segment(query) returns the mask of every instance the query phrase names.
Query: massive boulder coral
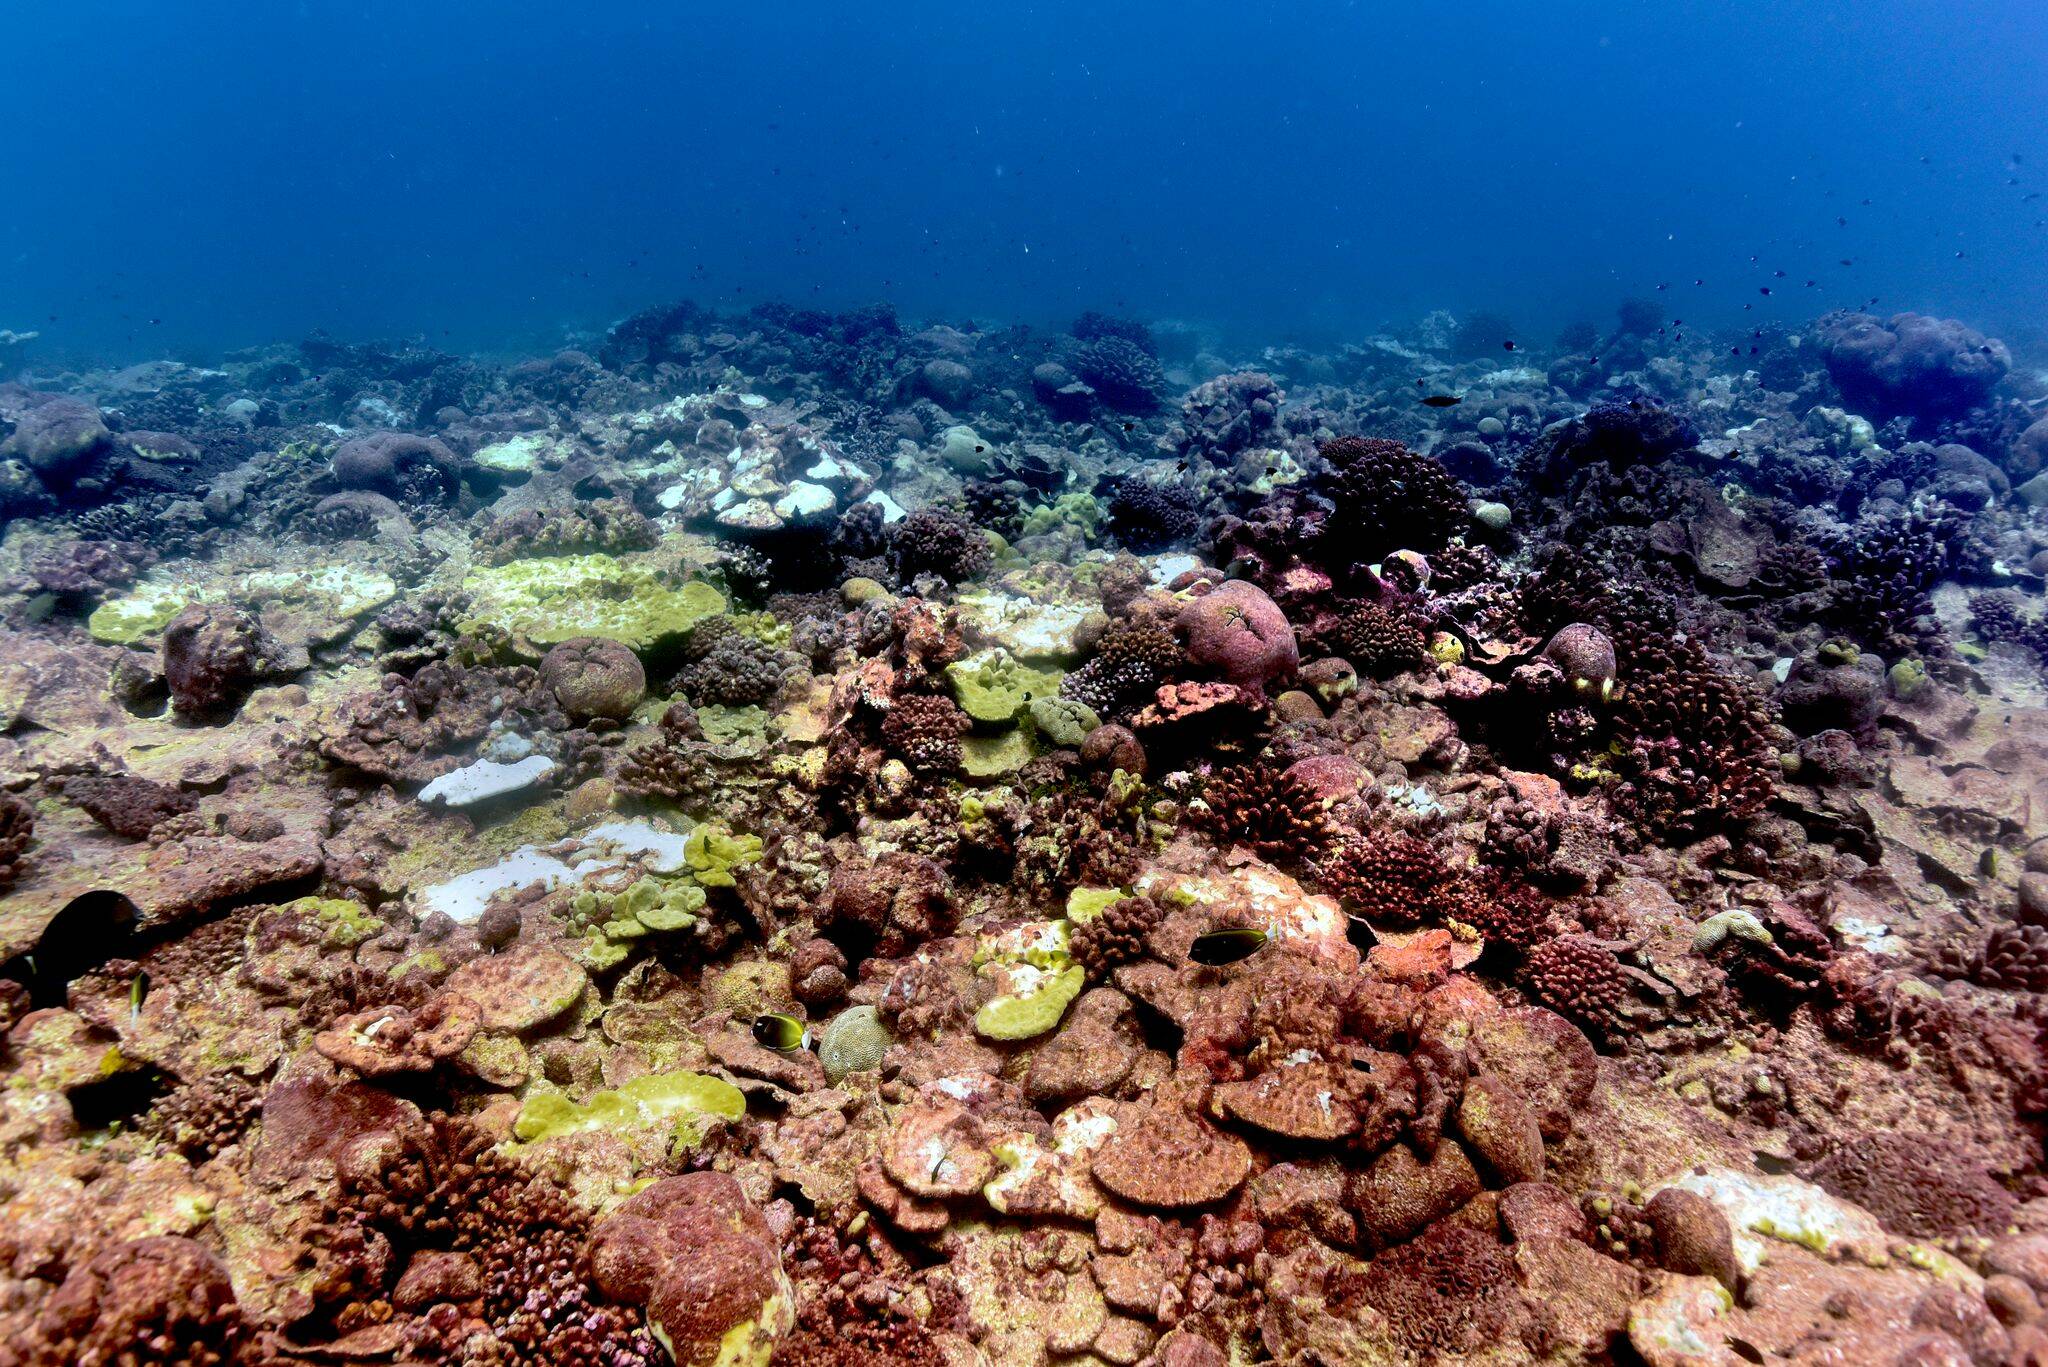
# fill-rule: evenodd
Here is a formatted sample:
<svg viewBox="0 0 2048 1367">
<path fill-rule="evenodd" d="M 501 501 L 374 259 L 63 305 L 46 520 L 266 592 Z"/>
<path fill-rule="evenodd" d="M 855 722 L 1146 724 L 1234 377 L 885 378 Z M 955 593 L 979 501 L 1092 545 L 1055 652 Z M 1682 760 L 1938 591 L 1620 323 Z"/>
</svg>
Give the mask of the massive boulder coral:
<svg viewBox="0 0 2048 1367">
<path fill-rule="evenodd" d="M 463 461 L 439 438 L 392 431 L 381 431 L 353 438 L 337 446 L 332 457 L 332 476 L 343 488 L 381 491 L 409 502 L 440 502 L 451 498 L 458 490 Z"/>
<path fill-rule="evenodd" d="M 2012 365 L 2007 346 L 1955 320 L 1902 312 L 1883 320 L 1865 313 L 1841 312 L 1822 318 L 1816 328 L 1829 374 L 1851 405 L 1880 417 L 1902 416 L 1935 419 L 1953 416 L 1985 402 Z"/>
<path fill-rule="evenodd" d="M 164 677 L 174 709 L 182 716 L 196 720 L 218 720 L 234 710 L 257 683 L 294 672 L 301 663 L 248 612 L 228 605 L 193 605 L 183 610 L 164 627 L 162 649 Z"/>
<path fill-rule="evenodd" d="M 1233 579 L 1190 598 L 1180 611 L 1177 625 L 1186 639 L 1186 656 L 1192 666 L 1221 675 L 1222 679 L 1253 697 L 1262 697 L 1270 687 L 1291 680 L 1299 664 L 1299 651 L 1293 627 L 1273 600 L 1255 585 Z"/>
</svg>

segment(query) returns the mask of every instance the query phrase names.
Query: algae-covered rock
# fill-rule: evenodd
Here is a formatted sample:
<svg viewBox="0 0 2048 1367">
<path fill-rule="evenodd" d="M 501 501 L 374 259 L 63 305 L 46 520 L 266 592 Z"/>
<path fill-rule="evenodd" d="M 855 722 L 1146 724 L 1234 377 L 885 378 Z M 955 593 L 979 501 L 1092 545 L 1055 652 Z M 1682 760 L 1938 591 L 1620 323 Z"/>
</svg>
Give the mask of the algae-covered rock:
<svg viewBox="0 0 2048 1367">
<path fill-rule="evenodd" d="M 733 706 L 713 704 L 696 709 L 699 727 L 706 740 L 725 747 L 740 747 L 750 752 L 759 752 L 767 743 L 771 716 L 765 709 L 755 705 Z"/>
<path fill-rule="evenodd" d="M 288 914 L 304 921 L 309 920 L 320 929 L 322 947 L 328 949 L 352 949 L 384 930 L 387 922 L 361 903 L 344 899 L 307 896 L 284 904 L 278 909 L 280 915 Z"/>
<path fill-rule="evenodd" d="M 462 584 L 472 600 L 464 629 L 495 628 L 528 647 L 547 647 L 582 635 L 616 640 L 637 650 L 679 637 L 704 618 L 725 610 L 725 598 L 711 585 L 696 581 L 679 582 L 650 565 L 598 553 L 516 560 L 503 565 L 473 569 Z"/>
<path fill-rule="evenodd" d="M 525 432 L 482 446 L 471 458 L 478 466 L 502 475 L 527 475 L 532 473 L 539 461 L 556 451 L 557 442 L 544 432 Z"/>
<path fill-rule="evenodd" d="M 717 1077 L 685 1070 L 640 1076 L 614 1090 L 600 1091 L 581 1105 L 558 1093 L 541 1093 L 528 1098 L 513 1125 L 514 1138 L 527 1144 L 569 1135 L 600 1130 L 663 1133 L 665 1142 L 678 1151 L 696 1145 L 716 1120 L 735 1121 L 745 1114 L 745 1098 L 739 1089 Z"/>
<path fill-rule="evenodd" d="M 966 736 L 961 743 L 963 772 L 970 778 L 993 778 L 1019 770 L 1035 756 L 1036 750 L 1027 734 L 1014 730 L 991 736 Z"/>
<path fill-rule="evenodd" d="M 1002 648 L 984 650 L 947 666 L 946 673 L 956 701 L 974 722 L 990 725 L 1010 725 L 1037 700 L 1056 698 L 1064 672 L 1038 669 L 1019 662 Z"/>
<path fill-rule="evenodd" d="M 515 1032 L 530 1029 L 564 1014 L 581 996 L 589 980 L 582 968 L 560 951 L 542 945 L 520 944 L 499 954 L 469 961 L 448 977 L 446 984 L 447 993 L 468 998 L 479 1007 L 483 1029 Z"/>
<path fill-rule="evenodd" d="M 131 645 L 157 636 L 186 605 L 228 602 L 261 614 L 268 610 L 291 610 L 330 624 L 346 623 L 382 607 L 397 594 L 396 581 L 379 570 L 355 565 L 333 565 L 294 569 L 266 570 L 207 579 L 161 572 L 146 577 L 122 596 L 101 604 L 88 618 L 88 630 L 95 639 L 108 644 Z M 331 629 L 311 631 L 314 636 L 333 635 Z"/>
<path fill-rule="evenodd" d="M 1050 1217 L 1082 1221 L 1092 1220 L 1101 1212 L 1102 1193 L 1088 1175 L 1089 1157 L 1116 1128 L 1109 1102 L 1093 1097 L 1066 1110 L 1055 1120 L 1050 1144 L 1025 1131 L 999 1139 L 991 1149 L 999 1170 L 983 1187 L 982 1196 L 997 1213 L 1024 1219 Z"/>
</svg>

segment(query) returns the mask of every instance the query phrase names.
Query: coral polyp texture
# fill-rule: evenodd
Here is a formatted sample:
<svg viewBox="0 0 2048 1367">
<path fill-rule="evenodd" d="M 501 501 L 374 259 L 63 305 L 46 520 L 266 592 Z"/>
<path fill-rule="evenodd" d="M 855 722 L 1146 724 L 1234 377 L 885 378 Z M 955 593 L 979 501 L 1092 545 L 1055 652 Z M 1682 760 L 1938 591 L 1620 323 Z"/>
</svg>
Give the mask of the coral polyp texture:
<svg viewBox="0 0 2048 1367">
<path fill-rule="evenodd" d="M 1072 1365 L 1970 1363 L 2048 1362 L 2048 842 L 2048 518 L 2037 358 L 1943 318 L 1834 314 L 1744 352 L 1634 308 L 1501 361 L 1502 319 L 1439 320 L 1330 355 L 1202 342 L 1094 311 L 1061 332 L 907 324 L 889 312 L 679 306 L 634 315 L 591 348 L 512 363 L 324 340 L 238 353 L 218 368 L 67 369 L 0 386 L 0 1028 L 0 1360 L 42 1364 Z"/>
</svg>

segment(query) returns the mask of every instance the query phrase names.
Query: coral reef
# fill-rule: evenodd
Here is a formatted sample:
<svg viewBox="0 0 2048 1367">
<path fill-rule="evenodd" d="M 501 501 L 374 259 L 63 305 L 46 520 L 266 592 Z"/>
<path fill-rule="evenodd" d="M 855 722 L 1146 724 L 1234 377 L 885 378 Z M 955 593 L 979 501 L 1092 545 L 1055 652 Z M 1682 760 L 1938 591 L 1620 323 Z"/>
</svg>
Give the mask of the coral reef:
<svg viewBox="0 0 2048 1367">
<path fill-rule="evenodd" d="M 1449 1363 L 2029 1362 L 2048 1356 L 2048 852 L 2035 817 L 2048 807 L 2048 512 L 2036 358 L 1944 319 L 1836 315 L 1729 344 L 1639 303 L 1544 345 L 1487 316 L 1435 317 L 1322 354 L 1087 313 L 1066 334 L 787 307 L 648 309 L 584 348 L 511 364 L 317 336 L 151 377 L 77 368 L 0 391 L 0 768 L 0 1358 L 32 1362 L 588 1364 Z"/>
</svg>

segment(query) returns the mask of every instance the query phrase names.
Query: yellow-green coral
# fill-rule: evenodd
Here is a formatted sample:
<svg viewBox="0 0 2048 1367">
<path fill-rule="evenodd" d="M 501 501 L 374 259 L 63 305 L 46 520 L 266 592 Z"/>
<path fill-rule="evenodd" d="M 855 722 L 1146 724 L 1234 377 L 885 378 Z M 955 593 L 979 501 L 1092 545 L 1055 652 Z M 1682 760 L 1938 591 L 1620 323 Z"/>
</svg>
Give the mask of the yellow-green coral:
<svg viewBox="0 0 2048 1367">
<path fill-rule="evenodd" d="M 755 835 L 734 835 L 717 825 L 708 823 L 693 829 L 685 843 L 684 859 L 690 874 L 703 886 L 733 887 L 736 881 L 732 871 L 758 862 L 762 852 L 762 840 Z"/>
<path fill-rule="evenodd" d="M 666 1141 L 679 1151 L 698 1144 L 715 1120 L 737 1120 L 745 1114 L 745 1097 L 735 1086 L 715 1077 L 688 1070 L 640 1076 L 614 1090 L 600 1091 L 581 1105 L 558 1093 L 543 1093 L 528 1097 L 512 1127 L 516 1140 L 527 1143 L 601 1129 L 624 1133 L 666 1127 Z"/>
<path fill-rule="evenodd" d="M 1053 1028 L 1085 984 L 1085 971 L 1072 960 L 1069 948 L 1070 925 L 1064 919 L 1028 923 L 980 940 L 975 955 L 976 972 L 994 986 L 994 995 L 975 1013 L 974 1028 L 985 1038 L 1007 1041 L 1032 1038 Z"/>
<path fill-rule="evenodd" d="M 992 725 L 1009 725 L 1037 699 L 1056 697 L 1064 673 L 1057 670 L 1041 670 L 1021 663 L 1000 648 L 992 648 L 946 666 L 946 673 L 956 701 L 974 722 Z"/>
<path fill-rule="evenodd" d="M 462 584 L 473 603 L 464 627 L 493 626 L 536 646 L 548 646 L 577 636 L 598 636 L 641 648 L 680 636 L 697 622 L 726 608 L 723 596 L 709 584 L 693 581 L 676 584 L 655 566 L 598 554 L 519 559 L 503 565 L 473 569 Z"/>
</svg>

